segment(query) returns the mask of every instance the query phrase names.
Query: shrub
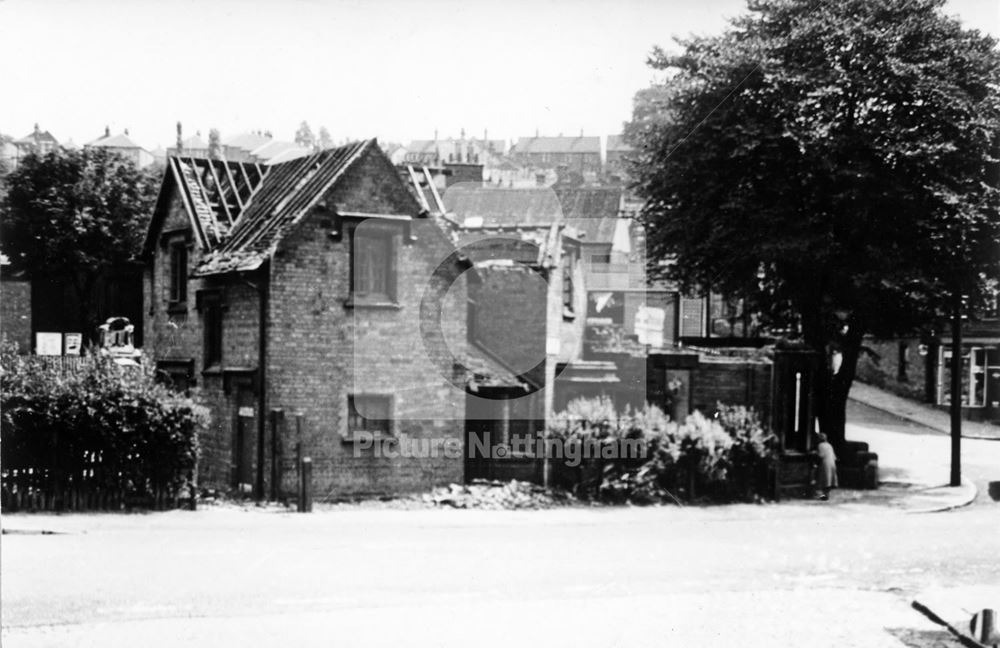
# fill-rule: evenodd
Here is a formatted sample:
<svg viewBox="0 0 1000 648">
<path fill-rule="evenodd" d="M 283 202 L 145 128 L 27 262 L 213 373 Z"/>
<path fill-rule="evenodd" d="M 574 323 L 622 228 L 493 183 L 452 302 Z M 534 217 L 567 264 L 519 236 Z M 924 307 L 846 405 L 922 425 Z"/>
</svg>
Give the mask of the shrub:
<svg viewBox="0 0 1000 648">
<path fill-rule="evenodd" d="M 17 355 L 11 346 L 0 349 L 3 373 L 0 377 L 0 431 L 2 435 L 2 461 L 5 471 L 30 468 L 47 479 L 45 487 L 54 494 L 79 485 L 140 499 L 158 492 L 176 493 L 194 470 L 198 453 L 197 436 L 208 424 L 207 409 L 157 383 L 151 366 L 123 367 L 104 357 L 86 356 L 66 365 L 61 359 Z"/>
<path fill-rule="evenodd" d="M 616 411 L 610 398 L 602 397 L 595 399 L 578 399 L 570 402 L 565 410 L 554 416 L 549 429 L 549 436 L 564 443 L 597 443 L 602 447 L 628 440 L 641 441 L 641 458 L 625 457 L 621 452 L 611 453 L 612 458 L 599 454 L 594 466 L 577 471 L 575 487 L 579 494 L 593 496 L 604 501 L 646 503 L 692 499 L 702 495 L 719 500 L 750 499 L 763 493 L 763 472 L 776 458 L 775 437 L 763 428 L 756 413 L 745 407 L 719 404 L 717 417 L 709 419 L 697 411 L 681 422 L 670 421 L 660 408 L 649 405 L 640 410 Z"/>
</svg>

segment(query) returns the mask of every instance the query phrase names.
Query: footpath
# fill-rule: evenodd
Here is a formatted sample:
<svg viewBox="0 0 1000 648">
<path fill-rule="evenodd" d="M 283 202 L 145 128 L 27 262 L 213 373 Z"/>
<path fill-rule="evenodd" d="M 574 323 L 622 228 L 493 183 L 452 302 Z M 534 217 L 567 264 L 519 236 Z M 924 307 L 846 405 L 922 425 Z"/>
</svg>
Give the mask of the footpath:
<svg viewBox="0 0 1000 648">
<path fill-rule="evenodd" d="M 851 387 L 850 398 L 864 404 L 884 411 L 941 433 L 950 435 L 951 427 L 949 413 L 926 404 L 907 399 L 876 387 L 855 381 Z M 964 420 L 962 420 L 962 438 L 1000 440 L 1000 425 Z"/>
</svg>

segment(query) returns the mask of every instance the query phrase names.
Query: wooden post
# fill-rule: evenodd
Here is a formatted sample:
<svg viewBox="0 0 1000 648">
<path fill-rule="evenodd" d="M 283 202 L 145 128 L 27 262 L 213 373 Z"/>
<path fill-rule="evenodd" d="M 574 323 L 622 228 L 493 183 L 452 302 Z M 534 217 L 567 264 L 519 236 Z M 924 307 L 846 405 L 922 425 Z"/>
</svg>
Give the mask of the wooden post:
<svg viewBox="0 0 1000 648">
<path fill-rule="evenodd" d="M 303 456 L 302 427 L 303 423 L 303 414 L 299 412 L 295 414 L 296 420 L 296 433 L 295 456 L 296 484 L 296 501 L 301 502 L 303 497 L 302 488 L 302 478 L 301 471 Z"/>
<path fill-rule="evenodd" d="M 311 458 L 306 457 L 301 460 L 298 512 L 311 512 L 312 508 L 312 463 Z"/>
<path fill-rule="evenodd" d="M 284 413 L 282 409 L 275 408 L 270 410 L 271 442 L 271 488 L 270 499 L 276 502 L 279 498 L 282 475 L 281 466 L 281 457 L 282 453 L 281 449 L 280 434 L 281 424 L 284 417 Z"/>
<path fill-rule="evenodd" d="M 1000 640 L 1000 633 L 998 633 L 995 625 L 996 619 L 996 614 L 994 609 L 984 609 L 973 616 L 970 625 L 970 630 L 974 639 L 981 644 L 986 645 L 997 645 Z"/>
</svg>

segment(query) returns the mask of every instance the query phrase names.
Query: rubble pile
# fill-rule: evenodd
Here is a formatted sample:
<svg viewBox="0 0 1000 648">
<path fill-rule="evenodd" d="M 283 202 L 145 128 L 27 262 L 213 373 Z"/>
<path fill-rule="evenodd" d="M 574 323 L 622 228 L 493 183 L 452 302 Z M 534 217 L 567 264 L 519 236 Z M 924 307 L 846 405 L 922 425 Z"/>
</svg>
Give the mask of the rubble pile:
<svg viewBox="0 0 1000 648">
<path fill-rule="evenodd" d="M 470 509 L 541 509 L 575 504 L 576 500 L 571 493 L 549 489 L 528 482 L 513 480 L 508 482 L 481 480 L 475 480 L 468 485 L 452 484 L 446 487 L 439 487 L 421 497 L 423 501 L 437 506 Z"/>
</svg>

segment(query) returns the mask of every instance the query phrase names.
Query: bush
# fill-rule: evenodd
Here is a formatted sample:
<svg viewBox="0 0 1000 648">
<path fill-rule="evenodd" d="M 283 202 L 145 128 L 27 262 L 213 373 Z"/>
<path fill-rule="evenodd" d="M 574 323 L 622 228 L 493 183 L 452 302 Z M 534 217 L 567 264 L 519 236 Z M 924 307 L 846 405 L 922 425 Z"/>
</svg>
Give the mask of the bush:
<svg viewBox="0 0 1000 648">
<path fill-rule="evenodd" d="M 152 496 L 157 493 L 176 493 L 192 473 L 197 462 L 197 434 L 208 425 L 207 409 L 157 383 L 151 366 L 123 367 L 104 357 L 86 356 L 67 363 L 61 359 L 18 355 L 6 345 L 0 351 L 3 373 L 0 377 L 0 424 L 3 471 L 31 469 L 34 474 L 45 475 L 44 488 L 57 496 L 69 488 L 80 487 L 118 494 L 134 499 Z"/>
<path fill-rule="evenodd" d="M 585 466 L 576 472 L 575 488 L 579 494 L 611 502 L 652 503 L 705 496 L 717 500 L 751 499 L 764 493 L 766 469 L 776 460 L 775 437 L 764 429 L 756 413 L 745 407 L 719 404 L 717 416 L 711 419 L 696 411 L 682 422 L 670 421 L 658 407 L 647 405 L 641 410 L 616 411 L 610 398 L 603 397 L 595 399 L 577 399 L 568 404 L 566 410 L 554 415 L 548 436 L 563 443 L 596 443 L 603 448 L 629 440 L 640 442 L 641 456 L 637 458 L 620 452 L 597 453 L 589 468 Z"/>
</svg>

